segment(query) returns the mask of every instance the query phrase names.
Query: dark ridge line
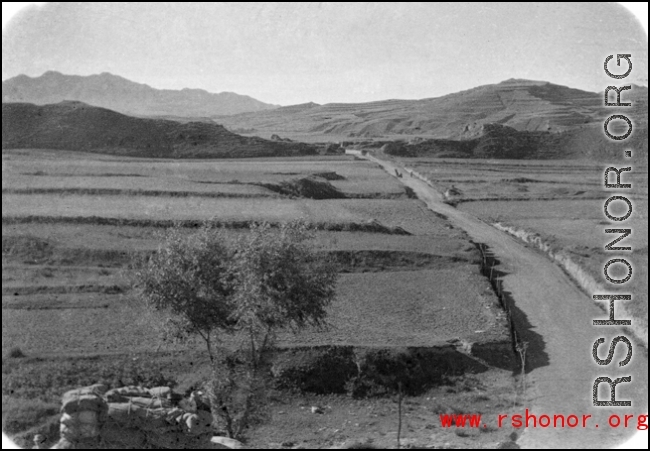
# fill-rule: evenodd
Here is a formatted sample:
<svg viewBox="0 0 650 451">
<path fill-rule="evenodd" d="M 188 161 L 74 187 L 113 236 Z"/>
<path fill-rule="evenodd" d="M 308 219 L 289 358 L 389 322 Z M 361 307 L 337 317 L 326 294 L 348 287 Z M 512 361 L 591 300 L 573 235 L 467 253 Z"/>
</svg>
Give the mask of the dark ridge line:
<svg viewBox="0 0 650 451">
<path fill-rule="evenodd" d="M 340 249 L 316 251 L 321 255 L 331 258 L 339 267 L 339 271 L 344 273 L 405 271 L 426 269 L 437 264 L 458 264 L 476 263 L 476 261 L 461 255 L 441 255 L 432 253 L 412 251 L 402 251 L 378 249 L 362 249 L 356 250 Z M 100 249 L 90 250 L 83 248 L 74 248 L 66 247 L 60 249 L 66 252 L 66 260 L 61 261 L 56 264 L 42 263 L 42 261 L 50 262 L 56 256 L 55 252 L 42 257 L 23 261 L 22 263 L 4 265 L 5 269 L 23 270 L 27 268 L 42 269 L 46 268 L 55 270 L 63 268 L 77 270 L 97 269 L 113 271 L 111 275 L 116 275 L 120 267 L 92 266 L 78 266 L 77 262 L 71 260 L 78 255 L 79 259 L 118 260 L 117 264 L 127 264 L 131 257 L 137 255 L 144 257 L 155 254 L 157 250 L 151 249 L 132 251 L 109 249 Z M 12 251 L 4 252 L 5 257 L 9 258 L 13 257 Z M 16 258 L 20 259 L 20 254 Z"/>
<path fill-rule="evenodd" d="M 275 199 L 286 198 L 302 198 L 314 200 L 332 200 L 329 198 L 321 199 L 317 199 L 301 196 L 291 196 L 286 194 L 276 193 L 233 193 L 182 191 L 115 189 L 108 188 L 2 188 L 2 194 L 28 195 L 59 194 L 57 195 L 120 196 L 118 195 L 129 196 L 187 198 L 191 197 L 212 198 L 248 199 L 261 198 Z M 377 192 L 373 193 L 343 193 L 346 199 L 385 199 L 389 200 L 403 198 L 406 193 L 386 193 Z M 267 185 L 251 183 L 247 185 L 263 187 L 269 189 Z"/>
<path fill-rule="evenodd" d="M 61 304 L 46 305 L 34 306 L 22 304 L 10 304 L 3 301 L 2 306 L 2 310 L 36 311 L 51 310 L 98 310 L 98 309 L 105 310 L 112 307 L 108 304 L 99 304 L 95 306 L 87 305 Z"/>
<path fill-rule="evenodd" d="M 135 173 L 99 173 L 95 174 L 91 173 L 49 173 L 42 171 L 38 171 L 34 172 L 23 172 L 19 175 L 35 176 L 58 177 L 140 177 L 147 178 L 152 176 Z"/>
<path fill-rule="evenodd" d="M 102 188 L 30 188 L 22 189 L 2 188 L 2 194 L 20 194 L 33 195 L 41 194 L 86 195 L 102 195 L 111 196 L 115 195 L 134 196 L 163 197 L 194 197 L 217 198 L 279 198 L 279 195 L 270 193 L 232 193 L 181 191 L 149 190 L 142 190 Z"/>
<path fill-rule="evenodd" d="M 487 180 L 477 180 L 471 179 L 467 180 L 453 179 L 434 179 L 431 183 L 443 183 L 464 184 L 476 184 L 481 183 L 498 184 L 502 183 L 507 184 L 549 184 L 570 185 L 575 183 L 581 186 L 596 186 L 601 187 L 603 182 L 582 182 L 560 181 L 555 181 L 537 180 L 529 179 L 526 181 L 518 181 L 515 179 Z"/>
<path fill-rule="evenodd" d="M 514 167 L 529 168 L 533 169 L 538 168 L 567 168 L 567 170 L 575 168 L 578 169 L 592 170 L 596 167 L 600 167 L 598 164 L 588 165 L 583 162 L 575 165 L 568 165 L 564 163 L 577 160 L 545 160 L 543 161 L 557 163 L 557 165 L 552 164 L 518 163 L 511 162 L 505 163 L 489 162 L 500 160 L 498 159 L 459 159 L 456 161 L 450 161 L 433 157 L 426 159 L 419 157 L 410 157 L 414 163 L 426 165 L 450 165 L 473 166 L 484 168 L 486 164 L 496 166 L 500 168 Z M 501 161 L 506 161 L 509 159 L 501 159 Z M 401 158 L 409 158 L 407 157 L 398 157 Z"/>
<path fill-rule="evenodd" d="M 10 287 L 2 287 L 2 296 L 23 296 L 41 294 L 66 294 L 89 293 L 116 294 L 121 294 L 128 291 L 128 286 L 115 284 L 109 285 L 94 285 L 41 285 Z"/>
<path fill-rule="evenodd" d="M 535 168 L 525 167 L 532 170 L 523 171 L 523 167 L 509 170 L 507 167 L 494 167 L 496 168 L 485 167 L 477 165 L 475 168 L 470 168 L 462 166 L 457 169 L 463 169 L 472 171 L 506 173 L 511 173 L 515 171 L 522 173 L 539 174 L 549 174 L 570 175 L 579 172 L 589 172 L 593 174 L 594 168 L 582 168 L 579 170 L 572 170 L 560 171 L 551 167 L 547 170 L 533 170 Z M 409 167 L 419 165 L 409 162 L 403 162 L 408 164 Z M 454 170 L 456 169 L 448 168 L 448 170 Z"/>
<path fill-rule="evenodd" d="M 544 197 L 538 198 L 489 198 L 481 199 L 475 198 L 461 199 L 457 199 L 449 200 L 447 203 L 454 206 L 464 203 L 472 202 L 495 201 L 523 201 L 521 202 L 530 201 L 568 201 L 581 200 L 579 201 L 588 200 L 603 200 L 603 197 L 582 197 L 572 198 L 562 197 L 558 198 Z"/>
<path fill-rule="evenodd" d="M 239 221 L 181 220 L 160 220 L 116 218 L 93 216 L 75 216 L 65 217 L 31 215 L 27 216 L 2 216 L 2 225 L 38 223 L 53 224 L 57 223 L 64 224 L 79 224 L 100 225 L 168 228 L 175 226 L 186 228 L 199 228 L 205 224 L 209 224 L 216 227 L 223 227 L 227 229 L 243 229 L 248 228 L 253 224 L 260 223 L 264 221 L 245 220 Z M 322 222 L 310 223 L 314 230 L 323 231 L 363 232 L 394 235 L 413 235 L 401 227 L 389 227 L 375 221 L 363 223 L 332 223 Z M 281 223 L 275 222 L 269 222 L 271 227 L 279 227 Z"/>
<path fill-rule="evenodd" d="M 600 170 L 602 165 L 586 166 L 568 166 L 566 169 L 565 166 L 538 165 L 538 166 L 522 164 L 505 164 L 497 166 L 497 163 L 486 163 L 492 160 L 480 160 L 473 159 L 474 163 L 449 162 L 441 161 L 403 161 L 409 165 L 434 166 L 439 166 L 446 165 L 451 166 L 456 165 L 465 170 L 477 171 L 502 172 L 507 173 L 512 172 L 512 168 L 516 168 L 516 171 L 523 173 L 540 174 L 573 174 L 577 172 L 582 172 Z M 635 170 L 635 174 L 647 174 L 648 172 L 643 161 L 636 164 L 643 169 L 639 170 Z M 485 167 L 486 164 L 496 166 L 494 167 Z M 565 160 L 553 160 L 558 162 L 562 162 Z M 547 170 L 538 170 L 542 168 Z M 470 168 L 467 166 L 475 166 Z"/>
</svg>

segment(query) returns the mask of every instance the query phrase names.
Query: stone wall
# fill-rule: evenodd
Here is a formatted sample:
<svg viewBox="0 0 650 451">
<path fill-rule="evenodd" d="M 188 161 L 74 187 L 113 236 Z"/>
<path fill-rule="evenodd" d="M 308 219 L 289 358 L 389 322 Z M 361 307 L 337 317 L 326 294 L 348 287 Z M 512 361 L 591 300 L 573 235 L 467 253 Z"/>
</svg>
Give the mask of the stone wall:
<svg viewBox="0 0 650 451">
<path fill-rule="evenodd" d="M 52 449 L 129 449 L 136 448 L 188 449 L 195 448 L 204 449 L 225 448 L 210 442 L 212 435 L 212 416 L 207 405 L 203 402 L 199 394 L 194 393 L 188 398 L 184 398 L 174 392 L 168 387 L 147 388 L 138 386 L 128 386 L 109 390 L 105 385 L 98 384 L 65 392 L 62 398 L 60 426 L 60 440 Z"/>
</svg>

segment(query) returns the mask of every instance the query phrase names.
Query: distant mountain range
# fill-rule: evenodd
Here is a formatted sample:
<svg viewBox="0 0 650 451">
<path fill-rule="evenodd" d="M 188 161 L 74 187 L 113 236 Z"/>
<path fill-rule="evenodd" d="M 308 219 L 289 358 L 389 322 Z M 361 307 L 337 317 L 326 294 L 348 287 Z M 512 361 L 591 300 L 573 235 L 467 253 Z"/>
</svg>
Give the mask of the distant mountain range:
<svg viewBox="0 0 650 451">
<path fill-rule="evenodd" d="M 189 157 L 238 157 L 307 154 L 316 153 L 316 146 L 282 141 L 285 137 L 321 141 L 366 141 L 367 146 L 379 148 L 390 141 L 402 142 L 385 148 L 388 154 L 408 156 L 443 156 L 469 158 L 529 158 L 544 159 L 581 158 L 600 159 L 620 155 L 622 146 L 634 147 L 647 157 L 648 88 L 639 86 L 622 92 L 622 100 L 632 102 L 633 106 L 618 108 L 605 107 L 603 93 L 593 93 L 545 82 L 513 79 L 435 98 L 419 100 L 390 100 L 368 103 L 319 105 L 314 102 L 277 108 L 237 94 L 211 94 L 201 90 L 168 91 L 155 89 L 108 74 L 86 77 L 68 76 L 49 72 L 38 78 L 16 77 L 3 83 L 2 147 L 43 147 L 148 156 Z M 630 138 L 617 142 L 605 139 L 602 122 L 610 115 L 624 113 L 633 121 L 634 131 Z M 626 131 L 626 125 L 619 120 L 609 128 L 620 135 Z M 257 110 L 231 115 L 237 108 L 248 108 Z M 219 110 L 230 109 L 228 113 L 214 113 Z M 81 98 L 85 103 L 70 101 Z M 259 137 L 274 137 L 271 141 Z"/>
<path fill-rule="evenodd" d="M 92 106 L 79 102 L 62 102 L 57 104 L 41 106 L 27 103 L 2 103 L 2 148 L 32 148 L 82 151 L 131 156 L 173 158 L 233 158 L 279 156 L 316 155 L 320 148 L 316 145 L 292 142 L 266 140 L 258 137 L 244 137 L 231 132 L 218 124 L 198 122 L 182 123 L 168 120 L 139 118 L 128 116 L 106 109 Z"/>
<path fill-rule="evenodd" d="M 2 82 L 2 103 L 33 103 L 39 105 L 52 104 L 64 101 L 79 101 L 95 106 L 106 108 L 126 114 L 140 116 L 205 117 L 234 114 L 271 109 L 277 106 L 264 103 L 248 96 L 227 92 L 215 94 L 199 89 L 167 90 L 155 89 L 145 84 L 136 83 L 121 77 L 107 73 L 88 76 L 65 75 L 57 72 L 50 71 L 36 78 L 20 75 Z"/>
<path fill-rule="evenodd" d="M 605 117 L 612 114 L 612 108 L 603 107 L 603 93 L 594 93 L 540 81 L 512 79 L 500 83 L 483 86 L 439 97 L 419 100 L 387 100 L 378 102 L 347 104 L 342 103 L 321 105 L 310 103 L 216 118 L 214 119 L 232 130 L 241 130 L 248 133 L 264 135 L 268 133 L 332 135 L 341 138 L 394 138 L 416 136 L 444 139 L 472 139 L 481 135 L 486 124 L 504 125 L 519 131 L 556 133 L 577 130 L 594 126 L 601 127 Z M 648 87 L 633 86 L 633 90 L 623 91 L 622 96 L 623 101 L 632 100 L 633 106 L 625 110 L 640 124 L 647 124 Z"/>
</svg>

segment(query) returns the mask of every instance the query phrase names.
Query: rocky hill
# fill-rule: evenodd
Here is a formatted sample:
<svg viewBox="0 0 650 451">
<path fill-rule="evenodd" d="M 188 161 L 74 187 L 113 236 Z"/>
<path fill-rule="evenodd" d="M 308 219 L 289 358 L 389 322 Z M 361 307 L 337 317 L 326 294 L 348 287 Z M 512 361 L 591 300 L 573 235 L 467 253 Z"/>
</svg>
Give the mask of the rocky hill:
<svg viewBox="0 0 650 451">
<path fill-rule="evenodd" d="M 576 159 L 609 160 L 622 157 L 624 149 L 634 148 L 641 151 L 641 159 L 636 162 L 647 165 L 647 132 L 641 131 L 623 142 L 614 142 L 605 138 L 601 127 L 589 127 L 555 133 L 540 131 L 519 131 L 511 127 L 494 124 L 484 124 L 475 138 L 461 140 L 441 139 L 416 139 L 408 141 L 399 140 L 386 142 L 380 141 L 362 143 L 355 145 L 359 148 L 379 148 L 388 155 L 404 157 L 434 157 L 496 159 L 534 159 L 538 160 L 557 159 Z"/>
<path fill-rule="evenodd" d="M 176 158 L 230 158 L 309 155 L 317 154 L 318 148 L 313 145 L 293 142 L 273 141 L 255 137 L 244 137 L 231 132 L 218 124 L 199 122 L 182 123 L 168 120 L 135 118 L 106 109 L 92 106 L 79 102 L 62 102 L 57 104 L 40 106 L 26 103 L 2 103 L 2 148 L 42 148 L 106 153 L 134 156 Z"/>
<path fill-rule="evenodd" d="M 78 101 L 131 115 L 157 116 L 198 117 L 235 114 L 275 108 L 275 105 L 266 104 L 250 97 L 229 92 L 215 94 L 199 89 L 167 90 L 155 89 L 147 85 L 133 82 L 121 77 L 106 73 L 98 75 L 84 76 L 65 75 L 57 72 L 50 71 L 39 77 L 33 78 L 21 75 L 2 82 L 2 103 L 32 103 L 40 105 L 58 103 L 62 101 Z"/>
<path fill-rule="evenodd" d="M 541 81 L 511 79 L 497 84 L 482 86 L 468 90 L 439 97 L 420 100 L 389 100 L 377 102 L 350 104 L 330 104 L 320 105 L 312 103 L 217 118 L 218 122 L 232 129 L 249 130 L 253 133 L 305 134 L 332 135 L 357 138 L 392 138 L 396 136 L 420 136 L 439 139 L 474 139 L 481 135 L 485 124 L 494 124 L 506 126 L 518 131 L 559 133 L 569 131 L 575 132 L 595 126 L 602 127 L 603 119 L 613 113 L 603 106 L 603 94 L 584 91 Z M 628 111 L 640 125 L 647 124 L 647 87 L 634 86 L 631 91 L 623 91 L 622 101 L 632 100 L 633 104 Z"/>
</svg>

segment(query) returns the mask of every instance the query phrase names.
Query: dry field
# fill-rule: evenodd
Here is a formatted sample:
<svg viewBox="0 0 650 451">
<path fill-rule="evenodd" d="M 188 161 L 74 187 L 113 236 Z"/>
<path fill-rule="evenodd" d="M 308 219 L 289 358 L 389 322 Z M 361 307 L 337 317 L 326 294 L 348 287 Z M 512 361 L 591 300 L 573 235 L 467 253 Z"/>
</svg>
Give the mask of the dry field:
<svg viewBox="0 0 650 451">
<path fill-rule="evenodd" d="M 602 164 L 571 160 L 553 161 L 491 160 L 431 159 L 416 158 L 400 160 L 404 165 L 415 170 L 429 179 L 442 193 L 453 185 L 462 193 L 453 199 L 462 202 L 469 202 L 481 200 L 581 199 L 602 198 L 602 173 L 604 168 Z"/>
<path fill-rule="evenodd" d="M 622 256 L 628 258 L 634 267 L 633 278 L 626 286 L 634 296 L 627 307 L 646 329 L 648 318 L 648 174 L 646 166 L 633 166 L 633 172 L 624 174 L 622 181 L 634 185 L 626 194 L 633 203 L 633 215 L 624 223 L 616 223 L 606 218 L 603 211 L 604 201 L 622 190 L 603 190 L 603 171 L 609 165 L 579 161 L 530 161 L 502 160 L 488 161 L 403 159 L 401 163 L 423 174 L 443 193 L 453 185 L 462 193 L 449 199 L 460 209 L 491 223 L 498 223 L 512 231 L 517 231 L 531 238 L 539 236 L 543 242 L 548 244 L 551 251 L 563 253 L 587 272 L 591 278 L 603 286 L 608 285 L 603 274 L 603 266 L 609 259 Z M 604 233 L 605 228 L 629 228 L 633 234 L 618 246 L 632 246 L 633 253 L 604 251 L 604 246 L 619 235 Z M 613 202 L 609 208 L 612 215 L 623 215 L 627 210 L 622 202 Z M 611 266 L 612 277 L 624 277 L 621 267 Z M 580 282 L 583 276 L 570 274 Z"/>
<path fill-rule="evenodd" d="M 51 420 L 52 405 L 56 403 L 54 383 L 64 386 L 85 382 L 88 377 L 106 378 L 119 359 L 148 362 L 162 358 L 160 352 L 201 353 L 202 343 L 160 347 L 158 330 L 131 299 L 127 267 L 133 253 L 153 252 L 160 243 L 160 233 L 170 221 L 215 219 L 224 224 L 251 221 L 279 222 L 302 218 L 309 222 L 334 226 L 315 234 L 315 246 L 336 256 L 341 266 L 337 298 L 330 310 L 330 327 L 324 331 L 306 331 L 296 336 L 287 333 L 279 338 L 281 347 L 355 346 L 377 348 L 450 346 L 447 341 L 460 339 L 483 344 L 509 342 L 508 324 L 488 283 L 479 271 L 479 252 L 463 232 L 452 227 L 445 218 L 426 210 L 421 202 L 410 197 L 399 182 L 375 164 L 345 156 L 312 158 L 186 161 L 133 159 L 41 150 L 3 151 L 3 407 L 3 422 L 13 414 L 20 418 L 8 430 L 15 433 Z M 263 186 L 313 176 L 321 177 L 350 198 L 320 200 L 284 195 Z M 131 380 L 146 381 L 163 379 L 182 385 L 189 376 L 143 364 L 128 373 Z M 348 231 L 353 224 L 379 224 L 383 227 L 373 231 Z M 52 374 L 45 379 L 31 380 L 30 374 L 48 368 Z M 30 399 L 33 413 L 27 413 L 19 399 Z M 497 370 L 502 384 L 509 371 Z M 232 234 L 242 233 L 241 227 L 229 230 Z"/>
<path fill-rule="evenodd" d="M 278 222 L 301 218 L 317 223 L 361 223 L 371 221 L 406 230 L 409 236 L 358 232 L 317 232 L 316 241 L 325 252 L 343 252 L 347 266 L 339 283 L 339 298 L 331 313 L 332 329 L 327 332 L 309 332 L 300 337 L 286 336 L 287 345 L 347 344 L 382 345 L 425 345 L 490 329 L 494 314 L 487 306 L 495 303 L 488 285 L 478 272 L 477 251 L 462 233 L 412 199 L 303 199 L 277 195 L 241 181 L 278 181 L 315 173 L 337 173 L 352 191 L 393 192 L 398 183 L 374 164 L 338 157 L 332 159 L 192 162 L 129 160 L 92 155 L 61 161 L 76 154 L 53 155 L 45 151 L 35 151 L 36 161 L 24 152 L 8 152 L 4 159 L 3 202 L 3 349 L 19 346 L 30 355 L 46 353 L 118 352 L 124 345 L 124 337 L 137 337 L 128 348 L 139 352 L 156 346 L 156 331 L 128 318 L 135 316 L 129 306 L 129 282 L 124 270 L 132 252 L 153 252 L 160 241 L 158 228 L 93 224 L 96 218 L 145 219 L 153 221 L 216 219 L 223 222 L 249 220 Z M 116 194 L 100 195 L 68 192 L 71 188 L 88 189 L 113 187 L 141 191 L 170 187 L 183 191 L 194 187 L 199 194 L 242 188 L 253 197 L 236 199 L 193 196 Z M 61 191 L 14 194 L 12 190 L 52 189 Z M 32 217 L 27 223 L 9 221 L 27 217 Z M 26 334 L 28 324 L 39 324 Z M 91 218 L 79 224 L 73 222 L 79 218 Z"/>
<path fill-rule="evenodd" d="M 183 191 L 207 192 L 223 190 L 224 185 L 237 192 L 248 193 L 249 187 L 260 188 L 256 183 L 274 182 L 326 172 L 335 172 L 343 178 L 332 182 L 344 192 L 361 193 L 404 193 L 400 183 L 377 170 L 377 165 L 360 161 L 350 166 L 350 157 L 345 156 L 279 158 L 244 160 L 163 160 L 132 158 L 124 159 L 97 154 L 84 154 L 81 159 L 78 152 L 35 150 L 3 150 L 3 189 L 50 188 L 66 189 L 73 188 L 99 188 Z"/>
</svg>

